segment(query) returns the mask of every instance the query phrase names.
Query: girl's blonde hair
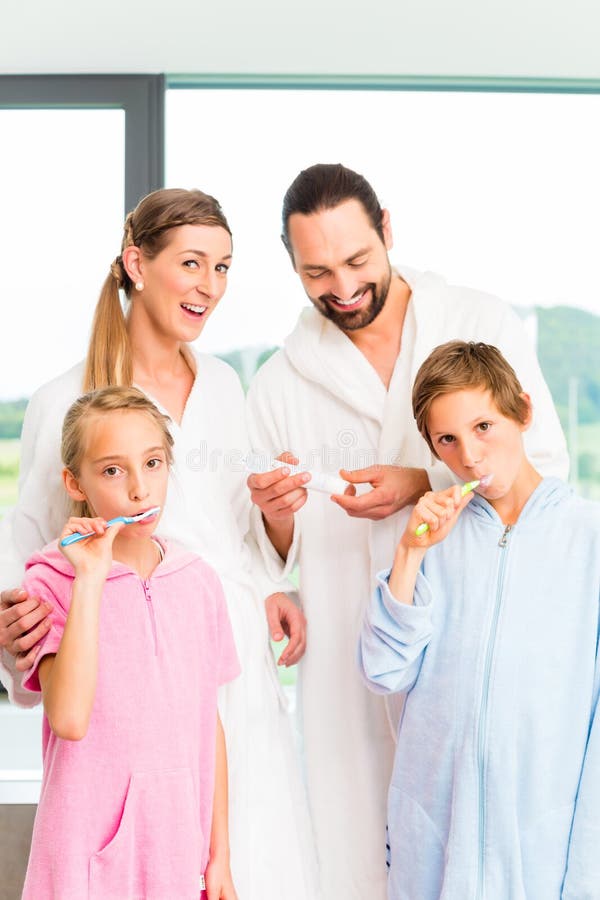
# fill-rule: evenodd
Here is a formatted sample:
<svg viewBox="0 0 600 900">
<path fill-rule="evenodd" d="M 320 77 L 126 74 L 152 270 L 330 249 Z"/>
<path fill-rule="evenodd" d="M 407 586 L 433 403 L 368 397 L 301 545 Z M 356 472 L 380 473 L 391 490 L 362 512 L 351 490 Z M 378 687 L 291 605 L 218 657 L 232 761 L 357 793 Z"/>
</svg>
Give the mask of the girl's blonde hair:
<svg viewBox="0 0 600 900">
<path fill-rule="evenodd" d="M 224 228 L 231 236 L 229 225 L 217 200 L 199 190 L 161 189 L 146 195 L 126 217 L 120 255 L 111 264 L 110 271 L 103 285 L 95 311 L 85 368 L 83 390 L 88 391 L 109 385 L 132 385 L 132 359 L 125 319 L 119 295 L 119 288 L 129 297 L 133 286 L 123 264 L 122 251 L 133 244 L 141 248 L 147 258 L 154 259 L 168 243 L 170 230 L 183 225 L 205 225 Z"/>
<path fill-rule="evenodd" d="M 428 427 L 428 419 L 432 403 L 437 397 L 458 391 L 479 388 L 489 391 L 495 404 L 502 415 L 524 425 L 529 417 L 530 408 L 523 396 L 523 390 L 515 372 L 498 349 L 494 346 L 479 342 L 467 342 L 455 340 L 436 347 L 422 364 L 417 373 L 412 391 L 412 407 L 418 430 L 427 442 L 434 456 L 439 457 L 432 442 Z"/>
<path fill-rule="evenodd" d="M 86 446 L 86 424 L 93 415 L 116 411 L 136 411 L 147 415 L 157 426 L 161 433 L 167 464 L 171 465 L 173 461 L 173 438 L 168 427 L 170 419 L 161 413 L 145 394 L 133 387 L 113 386 L 89 392 L 79 398 L 70 406 L 63 423 L 61 446 L 61 456 L 63 464 L 75 478 L 79 477 Z M 87 502 L 71 500 L 71 515 L 90 517 L 94 515 Z"/>
</svg>

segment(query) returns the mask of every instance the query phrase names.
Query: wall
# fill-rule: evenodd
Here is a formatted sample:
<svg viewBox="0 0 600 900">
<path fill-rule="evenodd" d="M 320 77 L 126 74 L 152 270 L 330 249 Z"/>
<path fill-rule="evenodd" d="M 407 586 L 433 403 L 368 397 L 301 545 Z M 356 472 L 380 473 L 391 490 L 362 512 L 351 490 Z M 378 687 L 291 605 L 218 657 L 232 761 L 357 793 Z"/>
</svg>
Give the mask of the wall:
<svg viewBox="0 0 600 900">
<path fill-rule="evenodd" d="M 26 3 L 3 0 L 0 36 L 0 74 L 110 72 L 231 73 L 309 73 L 500 76 L 505 77 L 600 78 L 600 5 L 594 0 L 372 0 L 295 0 L 213 0 L 209 3 L 186 0 L 105 0 L 93 4 L 82 0 L 30 0 Z"/>
</svg>

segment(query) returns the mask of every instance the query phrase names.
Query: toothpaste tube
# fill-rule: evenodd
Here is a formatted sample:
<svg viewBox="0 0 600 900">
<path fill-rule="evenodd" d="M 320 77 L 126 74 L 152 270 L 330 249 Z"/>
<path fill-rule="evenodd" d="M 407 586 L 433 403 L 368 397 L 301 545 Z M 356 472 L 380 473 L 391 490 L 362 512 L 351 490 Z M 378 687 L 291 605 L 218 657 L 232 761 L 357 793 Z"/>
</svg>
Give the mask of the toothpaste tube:
<svg viewBox="0 0 600 900">
<path fill-rule="evenodd" d="M 268 456 L 264 454 L 252 453 L 245 458 L 245 466 L 251 473 L 260 474 L 271 471 L 276 468 L 288 468 L 291 475 L 305 472 L 311 475 L 311 480 L 304 485 L 305 488 L 329 494 L 343 494 L 349 484 L 340 477 L 304 468 L 298 465 L 293 465 Z"/>
</svg>

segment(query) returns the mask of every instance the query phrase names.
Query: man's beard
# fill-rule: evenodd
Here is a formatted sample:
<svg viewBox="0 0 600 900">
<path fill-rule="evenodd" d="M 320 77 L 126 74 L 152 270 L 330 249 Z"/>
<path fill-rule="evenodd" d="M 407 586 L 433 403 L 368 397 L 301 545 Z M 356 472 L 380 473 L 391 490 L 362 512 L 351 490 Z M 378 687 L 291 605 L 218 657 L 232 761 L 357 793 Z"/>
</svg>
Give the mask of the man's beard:
<svg viewBox="0 0 600 900">
<path fill-rule="evenodd" d="M 392 272 L 390 267 L 386 275 L 380 284 L 370 283 L 361 288 L 361 294 L 370 290 L 371 298 L 367 306 L 362 306 L 353 311 L 345 312 L 327 301 L 334 300 L 334 295 L 328 294 L 322 295 L 313 302 L 321 314 L 330 320 L 343 331 L 353 331 L 361 329 L 371 324 L 383 309 L 389 292 L 391 282 Z"/>
</svg>

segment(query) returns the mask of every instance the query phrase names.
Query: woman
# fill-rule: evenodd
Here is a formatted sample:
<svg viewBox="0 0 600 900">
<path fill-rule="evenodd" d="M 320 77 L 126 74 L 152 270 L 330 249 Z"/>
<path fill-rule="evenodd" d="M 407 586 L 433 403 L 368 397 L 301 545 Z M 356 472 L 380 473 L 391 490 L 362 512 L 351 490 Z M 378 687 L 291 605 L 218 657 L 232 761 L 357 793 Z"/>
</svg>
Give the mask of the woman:
<svg viewBox="0 0 600 900">
<path fill-rule="evenodd" d="M 16 584 L 21 578 L 24 559 L 60 533 L 66 510 L 59 472 L 60 425 L 71 402 L 85 391 L 110 384 L 137 385 L 171 418 L 175 457 L 168 501 L 162 519 L 163 533 L 201 555 L 216 569 L 223 583 L 243 675 L 225 688 L 219 702 L 229 755 L 231 868 L 240 900 L 279 898 L 306 900 L 317 896 L 306 805 L 285 708 L 269 643 L 263 603 L 267 595 L 275 616 L 292 621 L 294 608 L 265 574 L 258 551 L 247 537 L 250 504 L 241 460 L 247 451 L 243 394 L 236 374 L 223 361 L 194 351 L 189 343 L 197 338 L 225 291 L 232 250 L 230 229 L 217 201 L 201 192 L 170 189 L 152 192 L 126 217 L 121 253 L 112 264 L 97 305 L 87 360 L 41 388 L 30 401 L 23 429 L 19 504 L 3 526 L 2 572 Z M 14 596 L 5 594 L 0 620 L 0 643 L 12 652 L 29 649 L 24 630 L 36 637 L 44 631 L 44 611 L 33 598 L 13 606 Z M 3 652 L 10 692 L 18 703 L 24 700 L 13 661 Z M 298 635 L 285 660 L 290 664 L 303 652 L 303 635 Z M 119 288 L 129 300 L 125 316 L 120 303 Z"/>
</svg>

